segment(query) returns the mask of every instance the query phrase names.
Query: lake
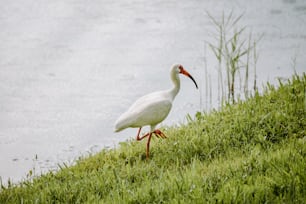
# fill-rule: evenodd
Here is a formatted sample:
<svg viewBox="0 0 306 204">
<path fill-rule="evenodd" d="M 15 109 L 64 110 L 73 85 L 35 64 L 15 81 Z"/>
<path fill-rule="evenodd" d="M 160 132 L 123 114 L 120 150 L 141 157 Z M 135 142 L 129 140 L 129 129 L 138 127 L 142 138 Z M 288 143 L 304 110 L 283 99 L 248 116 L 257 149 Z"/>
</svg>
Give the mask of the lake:
<svg viewBox="0 0 306 204">
<path fill-rule="evenodd" d="M 194 0 L 186 1 L 162 0 L 154 1 L 136 0 L 122 1 L 100 0 L 85 1 L 77 0 L 66 0 L 42 1 L 2 0 L 0 10 L 0 174 L 4 184 L 9 178 L 15 182 L 26 178 L 27 173 L 31 170 L 37 175 L 47 171 L 57 169 L 60 163 L 72 164 L 78 157 L 99 151 L 104 148 L 116 147 L 120 142 L 135 138 L 137 129 L 128 129 L 118 133 L 113 132 L 113 125 L 117 117 L 122 113 L 139 97 L 150 92 L 169 88 L 171 84 L 169 77 L 170 66 L 175 63 L 181 63 L 193 76 L 201 89 L 196 90 L 192 81 L 185 77 L 181 77 L 181 90 L 174 103 L 171 113 L 162 125 L 179 125 L 186 122 L 185 116 L 189 113 L 192 117 L 197 111 L 205 111 L 218 106 L 218 81 L 217 62 L 207 44 L 215 39 L 212 33 L 216 28 L 207 14 L 208 11 L 215 18 L 220 20 L 223 12 L 227 17 L 232 10 L 235 16 L 243 15 L 238 25 L 245 26 L 255 39 L 263 35 L 256 48 L 258 52 L 257 71 L 257 82 L 259 89 L 267 82 L 276 83 L 278 77 L 289 78 L 294 72 L 303 73 L 306 69 L 306 2 L 302 0 L 256 1 L 246 0 Z M 212 91 L 211 97 L 207 99 L 207 89 Z M 208 89 L 206 81 L 210 80 Z M 209 77 L 205 77 L 206 69 Z"/>
</svg>

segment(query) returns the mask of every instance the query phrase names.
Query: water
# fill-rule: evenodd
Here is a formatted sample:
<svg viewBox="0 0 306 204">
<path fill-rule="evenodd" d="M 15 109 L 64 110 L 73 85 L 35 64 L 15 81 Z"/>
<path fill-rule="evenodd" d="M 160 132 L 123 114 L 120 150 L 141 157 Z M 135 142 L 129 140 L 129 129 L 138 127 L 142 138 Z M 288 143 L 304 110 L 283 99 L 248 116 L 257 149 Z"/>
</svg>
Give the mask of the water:
<svg viewBox="0 0 306 204">
<path fill-rule="evenodd" d="M 103 148 L 114 147 L 120 142 L 135 137 L 137 130 L 129 129 L 119 133 L 113 133 L 113 124 L 116 119 L 137 98 L 152 91 L 170 88 L 169 70 L 172 63 L 181 63 L 194 76 L 200 87 L 200 91 L 196 90 L 193 83 L 187 78 L 182 78 L 182 87 L 171 112 L 164 125 L 178 124 L 184 122 L 186 113 L 193 115 L 196 111 L 209 107 L 209 101 L 205 96 L 204 57 L 206 58 L 212 83 L 213 103 L 216 104 L 217 80 L 216 62 L 208 49 L 204 49 L 205 41 L 211 41 L 212 37 L 209 33 L 215 29 L 206 14 L 206 10 L 218 19 L 224 10 L 228 14 L 232 9 L 237 15 L 244 13 L 241 25 L 248 25 L 254 36 L 264 35 L 258 46 L 259 59 L 257 64 L 258 86 L 267 81 L 275 82 L 277 77 L 290 77 L 293 73 L 293 59 L 296 59 L 296 72 L 301 73 L 306 71 L 306 2 L 299 0 L 268 1 L 236 0 L 216 2 L 212 0 L 194 0 L 182 2 L 174 1 L 151 1 L 138 0 L 122 1 L 96 0 L 88 2 L 80 1 L 20 1 L 1 0 L 0 13 L 0 176 L 4 182 L 10 177 L 13 181 L 21 181 L 32 168 L 36 174 L 57 168 L 58 163 L 72 163 L 76 158 L 89 152 L 97 152 Z"/>
</svg>

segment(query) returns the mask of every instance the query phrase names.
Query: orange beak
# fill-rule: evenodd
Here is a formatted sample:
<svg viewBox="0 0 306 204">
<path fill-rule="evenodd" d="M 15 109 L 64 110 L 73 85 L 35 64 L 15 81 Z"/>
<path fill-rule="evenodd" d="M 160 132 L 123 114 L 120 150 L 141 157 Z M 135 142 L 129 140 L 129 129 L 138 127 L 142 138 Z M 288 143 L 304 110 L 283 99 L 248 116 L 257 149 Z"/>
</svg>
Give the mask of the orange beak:
<svg viewBox="0 0 306 204">
<path fill-rule="evenodd" d="M 184 68 L 180 67 L 180 74 L 182 74 L 190 78 L 194 83 L 197 89 L 198 89 L 198 86 L 195 80 L 194 79 Z"/>
</svg>

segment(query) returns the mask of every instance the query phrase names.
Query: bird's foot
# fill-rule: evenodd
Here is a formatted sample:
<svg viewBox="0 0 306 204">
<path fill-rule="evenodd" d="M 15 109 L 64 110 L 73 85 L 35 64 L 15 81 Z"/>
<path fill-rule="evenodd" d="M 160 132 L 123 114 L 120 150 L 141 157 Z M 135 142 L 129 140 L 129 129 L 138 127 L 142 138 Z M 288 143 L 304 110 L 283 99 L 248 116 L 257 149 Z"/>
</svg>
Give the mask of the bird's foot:
<svg viewBox="0 0 306 204">
<path fill-rule="evenodd" d="M 157 138 L 161 138 L 163 139 L 167 138 L 165 134 L 158 129 L 155 130 L 151 133 L 154 133 Z M 136 139 L 137 140 L 139 141 L 149 136 L 151 134 L 149 133 L 148 133 L 140 137 L 139 135 L 140 131 L 139 131 L 137 136 Z"/>
<path fill-rule="evenodd" d="M 147 161 L 149 158 L 149 151 L 151 138 L 153 133 L 154 133 L 156 137 L 164 139 L 167 138 L 165 134 L 158 129 L 157 129 L 152 132 L 150 132 L 140 137 L 139 135 L 141 130 L 141 128 L 140 128 L 137 135 L 136 139 L 139 141 L 147 137 L 148 137 L 147 145 L 146 156 Z"/>
<path fill-rule="evenodd" d="M 141 137 L 137 136 L 136 140 L 140 141 L 141 140 L 149 136 L 150 133 L 148 133 L 142 136 Z"/>
<path fill-rule="evenodd" d="M 167 138 L 165 134 L 158 129 L 154 130 L 153 133 L 154 133 L 156 137 L 164 139 Z"/>
</svg>

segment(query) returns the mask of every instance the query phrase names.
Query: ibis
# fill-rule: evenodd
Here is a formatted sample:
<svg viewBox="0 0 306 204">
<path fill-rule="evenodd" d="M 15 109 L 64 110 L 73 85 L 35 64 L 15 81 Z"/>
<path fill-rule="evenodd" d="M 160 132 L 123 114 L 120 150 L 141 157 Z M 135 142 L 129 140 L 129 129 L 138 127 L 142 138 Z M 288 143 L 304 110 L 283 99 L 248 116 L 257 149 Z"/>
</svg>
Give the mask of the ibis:
<svg viewBox="0 0 306 204">
<path fill-rule="evenodd" d="M 118 132 L 127 128 L 139 128 L 136 138 L 137 141 L 139 141 L 147 137 L 148 137 L 146 148 L 146 158 L 149 159 L 149 151 L 151 138 L 153 134 L 159 138 L 166 138 L 166 135 L 160 130 L 155 127 L 164 120 L 168 115 L 172 107 L 173 102 L 180 89 L 180 81 L 179 74 L 185 75 L 191 79 L 194 83 L 198 90 L 198 85 L 192 76 L 185 70 L 183 66 L 179 64 L 176 64 L 171 67 L 170 72 L 170 77 L 173 83 L 173 87 L 167 90 L 160 91 L 151 93 L 144 96 L 135 101 L 126 112 L 125 112 L 119 117 L 115 123 L 115 132 Z M 140 135 L 141 130 L 143 126 L 150 126 L 150 132 L 141 136 Z"/>
</svg>

